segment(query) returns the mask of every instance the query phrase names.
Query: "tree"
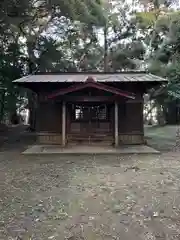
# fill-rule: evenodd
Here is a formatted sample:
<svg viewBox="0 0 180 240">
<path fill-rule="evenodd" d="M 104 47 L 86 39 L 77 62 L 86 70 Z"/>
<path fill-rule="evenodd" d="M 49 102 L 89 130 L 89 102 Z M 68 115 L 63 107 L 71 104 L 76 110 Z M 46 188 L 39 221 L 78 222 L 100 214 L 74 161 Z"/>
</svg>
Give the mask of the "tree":
<svg viewBox="0 0 180 240">
<path fill-rule="evenodd" d="M 71 1 L 34 1 L 25 1 L 21 0 L 20 2 L 14 1 L 9 0 L 9 6 L 4 1 L 4 6 L 7 12 L 7 18 L 6 18 L 9 22 L 11 28 L 20 34 L 18 35 L 23 38 L 25 42 L 27 50 L 27 59 L 28 73 L 31 74 L 36 71 L 39 66 L 43 66 L 40 62 L 44 61 L 44 57 L 45 53 L 39 53 L 40 60 L 37 61 L 36 54 L 37 49 L 36 48 L 42 40 L 42 35 L 54 26 L 61 23 L 62 19 L 68 19 L 71 21 L 84 21 L 91 26 L 97 22 L 100 16 L 100 11 L 99 2 L 95 0 L 93 1 L 86 1 L 88 0 L 81 1 L 77 0 Z M 33 130 L 35 124 L 34 119 L 34 109 L 35 97 L 33 93 L 29 93 L 30 122 L 31 126 Z M 51 45 L 46 42 L 46 47 Z M 51 47 L 51 51 L 55 50 L 55 46 L 53 50 Z M 51 43 L 53 41 L 51 38 Z"/>
<path fill-rule="evenodd" d="M 20 71 L 19 75 L 13 75 L 14 77 L 8 75 L 8 67 L 4 68 L 5 64 L 4 58 L 2 58 L 2 63 L 0 67 L 1 73 L 1 81 L 8 82 L 4 79 L 10 76 L 10 84 L 15 77 L 20 77 L 20 75 L 30 73 L 30 74 L 39 69 L 40 70 L 49 71 L 61 67 L 62 70 L 65 69 L 65 61 L 62 61 L 63 57 L 62 50 L 59 49 L 61 44 L 57 43 L 53 38 L 47 37 L 49 31 L 55 36 L 55 32 L 58 26 L 67 21 L 73 25 L 75 21 L 78 22 L 83 22 L 92 28 L 102 17 L 100 13 L 101 9 L 99 0 L 93 0 L 92 1 L 86 0 L 82 1 L 76 0 L 63 1 L 57 0 L 48 1 L 44 0 L 23 1 L 25 0 L 6 0 L 0 2 L 0 9 L 1 13 L 0 20 L 0 30 L 3 34 L 1 35 L 0 44 L 2 44 L 2 50 L 7 49 L 10 42 L 15 43 L 13 51 L 20 48 L 24 53 L 22 57 L 20 53 L 18 61 L 14 56 L 9 56 L 9 66 L 12 71 L 12 61 L 20 63 L 25 67 Z M 29 95 L 29 104 L 31 112 L 33 117 L 34 101 L 34 96 L 31 92 Z M 35 125 L 32 118 L 31 125 Z M 2 57 L 8 58 L 7 55 Z M 15 46 L 16 43 L 19 46 Z M 9 95 L 9 91 L 8 93 L 5 95 Z"/>
<path fill-rule="evenodd" d="M 177 111 L 177 107 L 178 101 L 168 95 L 169 87 L 172 89 L 171 85 L 172 85 L 177 75 L 178 70 L 172 77 L 172 72 L 171 68 L 178 65 L 177 62 L 179 62 L 179 52 L 178 48 L 179 42 L 179 14 L 178 10 L 173 10 L 171 7 L 174 1 L 163 2 L 165 1 L 152 1 L 150 5 L 146 8 L 144 12 L 137 13 L 138 26 L 141 30 L 143 34 L 143 40 L 146 46 L 146 52 L 144 60 L 144 66 L 151 72 L 157 75 L 169 78 L 169 85 L 160 88 L 160 90 L 155 89 L 151 92 L 151 96 L 155 99 L 155 104 L 162 107 L 168 123 L 176 123 L 178 120 Z M 149 3 L 149 1 L 145 1 L 145 4 Z"/>
</svg>

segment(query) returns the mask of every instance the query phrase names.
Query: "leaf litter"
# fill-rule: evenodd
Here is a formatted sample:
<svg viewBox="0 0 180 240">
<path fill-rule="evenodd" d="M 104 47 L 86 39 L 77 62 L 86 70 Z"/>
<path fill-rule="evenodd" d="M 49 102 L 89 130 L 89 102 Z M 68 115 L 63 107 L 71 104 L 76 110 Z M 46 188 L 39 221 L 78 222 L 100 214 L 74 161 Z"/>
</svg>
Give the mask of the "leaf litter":
<svg viewBox="0 0 180 240">
<path fill-rule="evenodd" d="M 7 164 L 3 164 L 8 160 L 5 154 L 0 161 L 1 180 L 0 187 L 0 209 L 1 213 L 0 218 L 0 239 L 26 239 L 30 240 L 53 239 L 66 239 L 73 240 L 78 239 L 97 240 L 101 239 L 106 240 L 115 239 L 128 240 L 132 239 L 136 240 L 159 239 L 163 238 L 168 240 L 180 238 L 180 226 L 179 213 L 180 199 L 178 171 L 177 170 L 180 166 L 180 161 L 173 159 L 173 165 L 170 155 L 163 155 L 158 159 L 154 156 L 132 156 L 129 158 L 118 159 L 112 156 L 79 159 L 75 156 L 70 159 L 63 158 L 59 161 L 57 157 L 46 159 L 46 164 L 43 164 L 40 157 L 31 161 L 17 154 L 16 158 L 9 159 Z"/>
</svg>

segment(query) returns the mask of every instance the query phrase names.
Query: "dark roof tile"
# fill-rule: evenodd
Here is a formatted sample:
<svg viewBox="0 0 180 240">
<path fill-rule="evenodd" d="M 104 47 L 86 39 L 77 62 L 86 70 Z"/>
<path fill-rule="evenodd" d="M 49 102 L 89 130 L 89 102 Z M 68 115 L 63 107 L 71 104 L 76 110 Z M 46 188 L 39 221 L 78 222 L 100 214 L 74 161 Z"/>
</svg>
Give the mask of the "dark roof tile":
<svg viewBox="0 0 180 240">
<path fill-rule="evenodd" d="M 65 82 L 84 82 L 86 81 L 88 77 L 92 77 L 95 81 L 100 82 L 163 82 L 168 80 L 158 76 L 143 72 L 136 72 L 132 73 L 131 71 L 130 73 L 124 72 L 126 73 L 120 72 L 122 73 L 75 73 L 71 74 L 65 73 L 66 74 L 61 73 L 57 74 L 41 74 L 29 75 L 21 78 L 14 81 L 14 83 L 33 83 L 31 82 L 38 83 L 40 82 L 43 83 L 51 82 L 54 83 L 60 82 L 58 83 Z"/>
</svg>

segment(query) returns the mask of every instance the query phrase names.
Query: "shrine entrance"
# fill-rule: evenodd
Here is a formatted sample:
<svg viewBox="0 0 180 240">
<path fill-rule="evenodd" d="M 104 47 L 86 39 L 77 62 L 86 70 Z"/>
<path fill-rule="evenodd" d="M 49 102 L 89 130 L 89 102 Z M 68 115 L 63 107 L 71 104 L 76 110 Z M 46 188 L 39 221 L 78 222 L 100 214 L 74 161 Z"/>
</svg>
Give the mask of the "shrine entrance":
<svg viewBox="0 0 180 240">
<path fill-rule="evenodd" d="M 69 124 L 67 124 L 67 128 L 68 138 L 70 141 L 81 142 L 85 142 L 86 144 L 99 143 L 105 142 L 111 144 L 109 145 L 113 144 L 114 137 L 113 136 L 113 115 L 112 117 L 113 109 L 113 104 L 95 103 L 78 103 L 74 104 L 68 104 L 67 108 L 68 110 L 68 114 Z"/>
</svg>

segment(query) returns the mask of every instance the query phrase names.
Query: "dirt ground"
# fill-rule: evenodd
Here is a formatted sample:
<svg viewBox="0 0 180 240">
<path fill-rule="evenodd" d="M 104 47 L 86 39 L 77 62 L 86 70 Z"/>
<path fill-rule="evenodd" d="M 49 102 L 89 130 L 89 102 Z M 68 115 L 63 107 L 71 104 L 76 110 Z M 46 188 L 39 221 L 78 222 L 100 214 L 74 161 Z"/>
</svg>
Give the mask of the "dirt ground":
<svg viewBox="0 0 180 240">
<path fill-rule="evenodd" d="M 164 152 L 168 152 L 172 150 L 177 142 L 177 136 L 176 138 L 177 130 L 180 129 L 180 126 L 174 125 L 166 125 L 164 126 L 145 126 L 145 135 L 149 144 L 153 147 L 159 150 Z M 180 140 L 179 138 L 178 144 L 180 150 Z"/>
<path fill-rule="evenodd" d="M 17 140 L 16 145 L 7 143 L 1 148 L 0 159 L 0 240 L 12 239 L 31 240 L 62 239 L 77 240 L 110 240 L 114 239 L 125 240 L 163 240 L 180 239 L 180 154 L 171 152 L 160 155 L 148 155 L 118 156 L 73 156 L 69 157 L 51 156 L 23 156 L 20 153 L 24 147 L 24 141 Z"/>
</svg>

